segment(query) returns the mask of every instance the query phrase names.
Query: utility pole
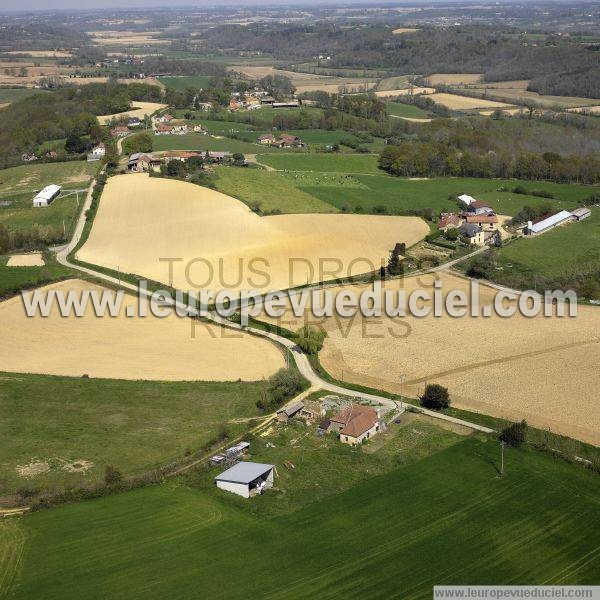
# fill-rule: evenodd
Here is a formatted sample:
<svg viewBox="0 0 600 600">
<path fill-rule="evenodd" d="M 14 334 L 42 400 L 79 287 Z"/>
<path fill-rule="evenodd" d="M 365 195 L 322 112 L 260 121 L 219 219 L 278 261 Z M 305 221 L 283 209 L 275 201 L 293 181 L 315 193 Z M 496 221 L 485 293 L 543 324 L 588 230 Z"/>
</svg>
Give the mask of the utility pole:
<svg viewBox="0 0 600 600">
<path fill-rule="evenodd" d="M 504 473 L 504 450 L 506 443 L 503 441 L 501 441 L 501 462 L 500 475 L 503 475 Z"/>
<path fill-rule="evenodd" d="M 402 401 L 403 395 L 403 384 L 406 377 L 406 373 L 400 373 L 399 377 L 400 381 L 400 409 L 404 408 L 403 407 L 403 399 Z"/>
</svg>

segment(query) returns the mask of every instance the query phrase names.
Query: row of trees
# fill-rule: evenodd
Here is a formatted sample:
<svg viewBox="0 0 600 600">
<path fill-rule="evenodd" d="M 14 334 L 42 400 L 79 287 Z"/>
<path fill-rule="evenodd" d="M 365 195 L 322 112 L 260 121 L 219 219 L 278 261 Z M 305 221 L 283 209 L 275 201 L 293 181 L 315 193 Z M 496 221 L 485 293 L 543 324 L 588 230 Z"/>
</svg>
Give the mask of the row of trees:
<svg viewBox="0 0 600 600">
<path fill-rule="evenodd" d="M 521 152 L 514 154 L 489 151 L 485 153 L 459 150 L 442 143 L 418 142 L 408 142 L 400 146 L 388 146 L 382 152 L 379 159 L 380 167 L 394 175 L 407 177 L 416 176 L 451 176 L 528 179 L 533 180 L 549 180 L 558 182 L 596 184 L 600 182 L 600 157 L 592 155 L 582 157 L 577 155 L 561 156 L 549 153 Z"/>
</svg>

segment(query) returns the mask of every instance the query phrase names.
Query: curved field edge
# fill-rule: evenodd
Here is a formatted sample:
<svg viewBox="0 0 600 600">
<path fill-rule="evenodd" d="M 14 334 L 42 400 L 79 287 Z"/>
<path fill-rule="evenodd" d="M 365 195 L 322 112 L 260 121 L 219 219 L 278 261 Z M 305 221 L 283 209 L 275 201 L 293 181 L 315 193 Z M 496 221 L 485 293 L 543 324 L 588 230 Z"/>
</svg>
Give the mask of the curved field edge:
<svg viewBox="0 0 600 600">
<path fill-rule="evenodd" d="M 198 490 L 172 485 L 157 486 L 119 496 L 28 515 L 19 522 L 27 537 L 21 583 L 14 591 L 14 599 L 38 598 L 42 589 L 45 599 L 78 597 L 83 586 L 91 596 L 144 594 L 148 598 L 193 596 L 201 581 L 203 594 L 236 599 L 251 594 L 281 598 L 315 595 L 325 598 L 355 595 L 360 588 L 362 598 L 401 593 L 404 598 L 429 598 L 433 584 L 504 583 L 595 584 L 600 532 L 597 504 L 600 482 L 597 475 L 528 450 L 507 450 L 505 477 L 497 477 L 499 446 L 470 437 L 419 462 L 362 482 L 345 491 L 311 503 L 309 495 L 304 506 L 275 518 L 264 518 L 278 498 L 277 490 L 253 500 L 250 512 L 247 501 L 223 494 L 208 484 Z M 37 540 L 53 539 L 53 552 L 48 553 Z M 374 541 L 366 552 L 365 540 Z M 89 533 L 81 537 L 82 527 Z"/>
</svg>

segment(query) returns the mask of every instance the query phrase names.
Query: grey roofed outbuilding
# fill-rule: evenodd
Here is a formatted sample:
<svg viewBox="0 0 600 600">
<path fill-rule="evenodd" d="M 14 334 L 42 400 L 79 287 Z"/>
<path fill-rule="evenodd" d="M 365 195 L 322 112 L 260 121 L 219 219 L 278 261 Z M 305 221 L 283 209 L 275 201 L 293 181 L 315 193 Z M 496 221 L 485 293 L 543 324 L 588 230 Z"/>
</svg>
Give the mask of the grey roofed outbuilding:
<svg viewBox="0 0 600 600">
<path fill-rule="evenodd" d="M 215 481 L 225 481 L 233 483 L 248 484 L 260 477 L 268 473 L 274 468 L 274 465 L 248 462 L 241 462 L 234 465 L 234 466 L 215 477 Z"/>
<path fill-rule="evenodd" d="M 297 402 L 284 407 L 277 412 L 281 413 L 285 413 L 289 417 L 293 415 L 298 412 L 304 408 L 304 403 L 300 401 Z"/>
</svg>

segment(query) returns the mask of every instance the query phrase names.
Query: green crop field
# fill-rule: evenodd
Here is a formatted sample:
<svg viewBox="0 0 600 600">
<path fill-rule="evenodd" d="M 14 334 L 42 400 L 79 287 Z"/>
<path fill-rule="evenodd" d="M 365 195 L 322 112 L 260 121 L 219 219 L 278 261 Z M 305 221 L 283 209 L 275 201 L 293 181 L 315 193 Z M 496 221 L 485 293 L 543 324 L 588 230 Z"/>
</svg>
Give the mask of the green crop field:
<svg viewBox="0 0 600 600">
<path fill-rule="evenodd" d="M 251 143 L 241 140 L 233 139 L 225 137 L 221 138 L 195 133 L 181 135 L 153 135 L 153 150 L 158 151 L 170 150 L 227 151 L 234 153 L 254 154 L 258 152 L 276 152 L 280 150 L 274 148 L 266 148 L 257 144 Z"/>
<path fill-rule="evenodd" d="M 425 110 L 413 105 L 396 102 L 386 102 L 387 108 L 389 114 L 395 117 L 403 117 L 417 119 L 427 119 L 430 115 Z"/>
<path fill-rule="evenodd" d="M 0 299 L 17 293 L 19 290 L 32 288 L 48 282 L 72 276 L 73 272 L 69 269 L 57 263 L 52 255 L 47 255 L 44 266 L 16 267 L 10 267 L 6 266 L 9 256 L 0 256 Z"/>
<path fill-rule="evenodd" d="M 309 476 L 315 459 L 312 455 L 291 470 L 276 461 L 282 490 L 270 490 L 263 496 L 247 501 L 218 490 L 210 483 L 214 472 L 200 474 L 196 485 L 165 484 L 115 496 L 40 512 L 0 523 L 4 580 L 8 597 L 56 599 L 108 597 L 182 598 L 199 597 L 240 598 L 356 597 L 373 598 L 398 596 L 407 599 L 431 598 L 434 584 L 596 584 L 599 555 L 600 523 L 597 499 L 600 493 L 600 480 L 595 473 L 530 450 L 506 450 L 506 476 L 498 477 L 499 444 L 470 437 L 416 462 L 402 465 L 402 452 L 396 456 L 396 466 L 384 475 L 365 473 L 363 480 L 314 502 L 313 492 L 319 489 Z M 332 457 L 328 479 L 342 480 L 355 468 L 363 451 L 346 449 L 343 460 Z M 304 500 L 295 510 L 289 510 L 285 490 L 295 487 Z M 326 465 L 329 459 L 326 453 L 320 460 Z"/>
<path fill-rule="evenodd" d="M 257 415 L 256 402 L 266 388 L 266 383 L 154 382 L 92 379 L 2 373 L 0 392 L 0 423 L 11 441 L 0 446 L 0 489 L 6 492 L 24 486 L 72 485 L 82 481 L 97 481 L 102 479 L 105 465 L 114 465 L 125 474 L 132 474 L 163 465 L 183 457 L 185 450 L 196 451 L 216 434 L 219 426 L 231 420 Z M 18 475 L 17 466 L 30 464 L 33 460 L 47 462 L 50 469 L 30 480 Z M 92 465 L 82 473 L 71 473 L 63 466 L 85 460 Z M 233 433 L 241 431 L 247 424 L 231 423 L 227 425 Z"/>
<path fill-rule="evenodd" d="M 534 272 L 549 277 L 567 275 L 591 264 L 599 265 L 600 257 L 600 210 L 592 209 L 592 216 L 580 222 L 575 222 L 556 228 L 541 235 L 516 241 L 502 248 L 498 253 L 505 263 L 513 264 L 510 268 L 504 265 L 504 269 Z"/>
<path fill-rule="evenodd" d="M 279 210 L 285 213 L 309 213 L 330 212 L 335 210 L 332 206 L 301 190 L 282 174 L 269 172 L 257 169 L 244 169 L 222 166 L 217 169 L 214 183 L 219 191 L 239 199 L 251 206 L 259 205 L 261 210 L 265 212 Z"/>
<path fill-rule="evenodd" d="M 378 168 L 378 155 L 372 154 L 335 154 L 331 153 L 321 154 L 299 154 L 283 153 L 278 155 L 258 156 L 257 160 L 278 170 L 344 173 L 379 174 L 383 172 Z"/>
<path fill-rule="evenodd" d="M 179 77 L 175 76 L 171 77 L 159 77 L 158 80 L 164 85 L 178 91 L 182 91 L 189 87 L 201 88 L 205 89 L 208 88 L 211 77 L 199 75 L 200 76 L 183 76 Z"/>
</svg>

